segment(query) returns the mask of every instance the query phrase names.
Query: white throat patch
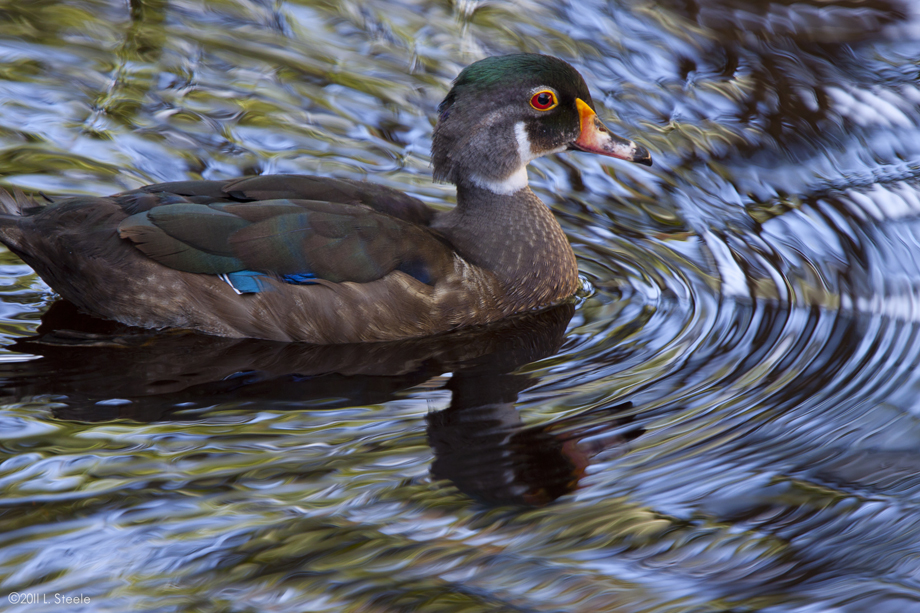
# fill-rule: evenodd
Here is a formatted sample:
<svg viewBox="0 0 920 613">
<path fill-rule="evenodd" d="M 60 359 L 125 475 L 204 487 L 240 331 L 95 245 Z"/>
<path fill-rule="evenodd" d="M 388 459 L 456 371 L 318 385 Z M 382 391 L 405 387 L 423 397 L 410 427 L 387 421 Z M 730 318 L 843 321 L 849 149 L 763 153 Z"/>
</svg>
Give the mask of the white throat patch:
<svg viewBox="0 0 920 613">
<path fill-rule="evenodd" d="M 506 195 L 512 194 L 528 186 L 528 177 L 525 165 L 520 167 L 509 176 L 499 180 L 486 179 L 476 175 L 470 177 L 471 182 L 478 187 L 482 188 L 497 194 Z"/>
</svg>

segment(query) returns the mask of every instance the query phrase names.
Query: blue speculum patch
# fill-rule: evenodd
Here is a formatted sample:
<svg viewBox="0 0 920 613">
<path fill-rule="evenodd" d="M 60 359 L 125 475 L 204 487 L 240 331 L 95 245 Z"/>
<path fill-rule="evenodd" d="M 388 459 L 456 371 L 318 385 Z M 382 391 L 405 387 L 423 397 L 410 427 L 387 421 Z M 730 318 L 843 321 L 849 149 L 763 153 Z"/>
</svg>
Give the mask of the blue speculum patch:
<svg viewBox="0 0 920 613">
<path fill-rule="evenodd" d="M 268 277 L 264 274 L 256 271 L 237 271 L 220 275 L 218 276 L 240 294 L 264 292 L 268 287 L 265 281 Z M 313 273 L 298 273 L 289 275 L 282 275 L 281 279 L 286 283 L 297 285 L 309 284 L 315 281 L 316 277 Z"/>
</svg>

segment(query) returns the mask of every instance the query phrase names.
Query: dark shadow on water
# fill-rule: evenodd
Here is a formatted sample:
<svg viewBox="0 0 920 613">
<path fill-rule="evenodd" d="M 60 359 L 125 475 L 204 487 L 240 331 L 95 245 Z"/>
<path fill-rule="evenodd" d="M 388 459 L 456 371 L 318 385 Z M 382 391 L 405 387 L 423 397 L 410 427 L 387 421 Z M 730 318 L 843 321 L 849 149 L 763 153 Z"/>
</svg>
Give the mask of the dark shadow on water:
<svg viewBox="0 0 920 613">
<path fill-rule="evenodd" d="M 449 409 L 428 414 L 428 438 L 436 457 L 431 473 L 437 479 L 448 479 L 467 494 L 486 503 L 543 505 L 576 488 L 592 455 L 635 437 L 640 430 L 604 438 L 603 431 L 620 429 L 629 422 L 616 417 L 619 407 L 605 410 L 606 420 L 589 411 L 591 425 L 580 428 L 577 420 L 560 420 L 551 426 L 525 427 L 515 407 L 519 392 L 537 383 L 532 376 L 514 373 L 517 368 L 557 353 L 574 310 L 572 303 L 449 335 L 391 343 L 326 346 L 214 337 L 182 331 L 153 332 L 85 316 L 68 302 L 58 301 L 45 313 L 36 336 L 17 340 L 9 349 L 37 357 L 31 360 L 0 365 L 0 394 L 18 399 L 42 395 L 60 403 L 53 409 L 56 419 L 85 422 L 128 420 L 142 422 L 205 419 L 211 408 L 245 410 L 323 410 L 382 403 L 398 398 L 400 393 L 445 373 L 452 374 L 445 388 L 453 393 Z M 578 438 L 593 437 L 592 444 L 580 444 Z"/>
</svg>

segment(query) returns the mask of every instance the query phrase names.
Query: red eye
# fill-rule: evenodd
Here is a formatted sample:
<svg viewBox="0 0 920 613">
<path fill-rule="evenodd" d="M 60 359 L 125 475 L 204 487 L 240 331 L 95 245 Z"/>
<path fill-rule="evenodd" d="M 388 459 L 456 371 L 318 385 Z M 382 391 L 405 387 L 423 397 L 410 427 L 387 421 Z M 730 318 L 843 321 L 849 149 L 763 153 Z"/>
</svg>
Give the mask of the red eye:
<svg viewBox="0 0 920 613">
<path fill-rule="evenodd" d="M 531 105 L 535 110 L 545 111 L 549 110 L 557 106 L 557 102 L 556 97 L 552 91 L 546 90 L 541 90 L 534 94 L 530 100 Z"/>
</svg>

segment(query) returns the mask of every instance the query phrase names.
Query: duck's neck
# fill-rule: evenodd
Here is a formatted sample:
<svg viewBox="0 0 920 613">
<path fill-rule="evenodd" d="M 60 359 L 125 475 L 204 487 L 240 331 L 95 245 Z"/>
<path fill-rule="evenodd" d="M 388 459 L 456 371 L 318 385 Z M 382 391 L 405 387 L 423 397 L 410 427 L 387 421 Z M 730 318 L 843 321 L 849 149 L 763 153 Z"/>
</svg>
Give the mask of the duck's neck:
<svg viewBox="0 0 920 613">
<path fill-rule="evenodd" d="M 508 301 L 518 308 L 531 308 L 550 304 L 572 295 L 578 287 L 578 273 L 574 253 L 558 222 L 545 204 L 526 186 L 511 193 L 497 193 L 481 186 L 464 183 L 458 186 L 456 208 L 440 217 L 434 225 L 450 241 L 465 260 L 494 274 L 504 287 Z"/>
</svg>

